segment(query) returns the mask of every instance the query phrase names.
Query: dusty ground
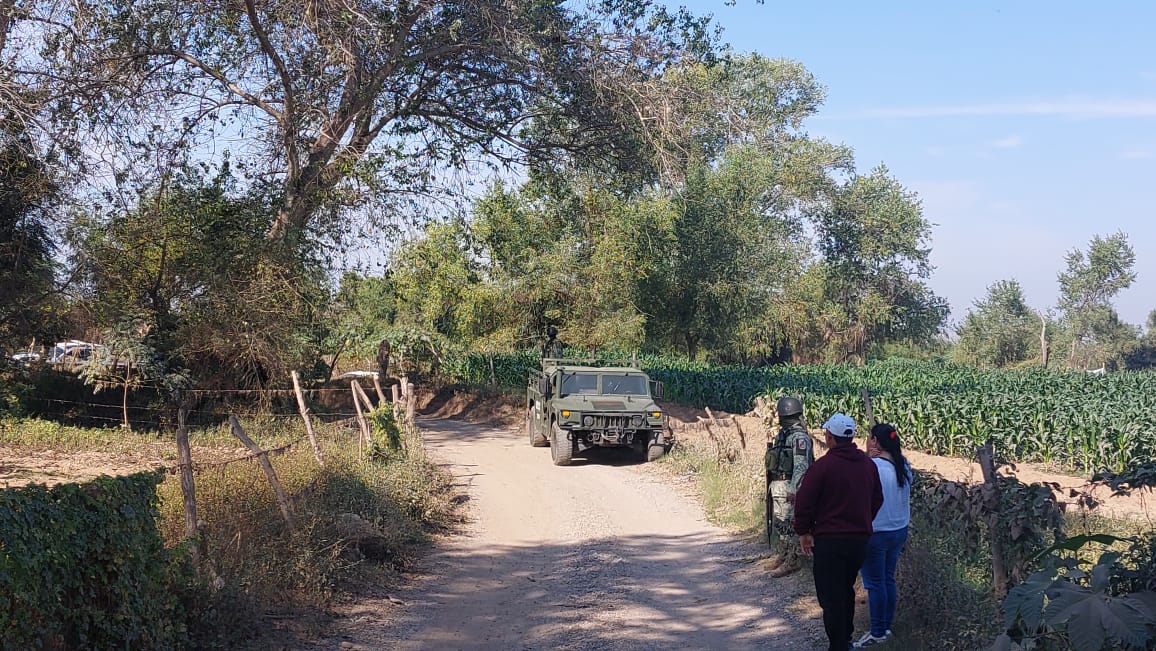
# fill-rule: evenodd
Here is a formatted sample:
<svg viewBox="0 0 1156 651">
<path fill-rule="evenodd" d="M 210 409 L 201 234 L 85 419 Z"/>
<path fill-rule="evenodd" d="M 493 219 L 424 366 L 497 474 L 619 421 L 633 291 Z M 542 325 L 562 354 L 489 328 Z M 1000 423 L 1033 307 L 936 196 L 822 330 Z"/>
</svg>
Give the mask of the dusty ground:
<svg viewBox="0 0 1156 651">
<path fill-rule="evenodd" d="M 461 534 L 440 541 L 414 578 L 396 593 L 349 607 L 334 636 L 313 647 L 325 649 L 493 649 L 814 649 L 825 645 L 807 574 L 772 580 L 757 565 L 763 550 L 738 540 L 706 522 L 697 502 L 633 461 L 612 454 L 564 468 L 551 465 L 548 449 L 530 447 L 519 430 L 444 420 L 426 420 L 422 423 L 430 452 L 459 478 L 460 488 L 468 494 L 471 522 Z"/>
<path fill-rule="evenodd" d="M 0 446 L 0 488 L 18 487 L 34 483 L 53 485 L 69 482 L 84 482 L 103 475 L 118 476 L 165 467 L 175 467 L 175 444 L 170 443 L 141 446 L 131 453 L 43 449 Z M 195 463 L 211 463 L 247 455 L 249 451 L 243 448 L 223 448 L 194 446 L 192 452 Z"/>
</svg>

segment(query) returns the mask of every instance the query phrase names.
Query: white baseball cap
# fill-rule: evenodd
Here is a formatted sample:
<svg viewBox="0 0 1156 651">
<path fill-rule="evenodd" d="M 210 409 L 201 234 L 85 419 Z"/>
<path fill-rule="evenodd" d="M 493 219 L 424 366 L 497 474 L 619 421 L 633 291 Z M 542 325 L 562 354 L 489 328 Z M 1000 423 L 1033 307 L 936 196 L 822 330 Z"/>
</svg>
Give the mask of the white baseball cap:
<svg viewBox="0 0 1156 651">
<path fill-rule="evenodd" d="M 854 420 L 850 417 L 842 413 L 837 413 L 833 415 L 822 425 L 823 429 L 829 432 L 834 436 L 842 438 L 854 438 L 856 428 Z"/>
</svg>

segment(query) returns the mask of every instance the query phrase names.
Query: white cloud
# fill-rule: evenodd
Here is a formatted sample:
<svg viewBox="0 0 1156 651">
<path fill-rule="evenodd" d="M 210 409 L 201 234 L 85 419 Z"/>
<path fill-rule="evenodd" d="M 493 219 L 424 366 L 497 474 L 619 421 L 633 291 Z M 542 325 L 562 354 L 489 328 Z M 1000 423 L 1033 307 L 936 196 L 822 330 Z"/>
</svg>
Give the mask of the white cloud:
<svg viewBox="0 0 1156 651">
<path fill-rule="evenodd" d="M 1146 160 L 1156 157 L 1156 153 L 1151 148 L 1141 147 L 1133 147 L 1124 150 L 1120 153 L 1121 158 L 1128 160 Z"/>
<path fill-rule="evenodd" d="M 1017 148 L 1023 145 L 1024 141 L 1022 137 L 1016 134 L 1014 134 L 1007 137 L 995 140 L 988 143 L 990 147 L 998 149 L 1006 149 Z"/>
<path fill-rule="evenodd" d="M 1059 99 L 952 105 L 896 107 L 861 110 L 842 114 L 817 115 L 814 119 L 850 120 L 985 116 L 1051 116 L 1071 118 L 1137 118 L 1156 117 L 1156 99 L 1094 99 L 1073 97 Z"/>
</svg>

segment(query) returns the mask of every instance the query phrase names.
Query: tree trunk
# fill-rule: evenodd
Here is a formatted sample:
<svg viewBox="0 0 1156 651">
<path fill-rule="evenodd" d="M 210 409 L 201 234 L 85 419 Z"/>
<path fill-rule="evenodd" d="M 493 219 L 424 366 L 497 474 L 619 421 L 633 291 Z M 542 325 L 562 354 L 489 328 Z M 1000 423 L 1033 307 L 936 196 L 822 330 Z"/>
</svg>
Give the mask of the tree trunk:
<svg viewBox="0 0 1156 651">
<path fill-rule="evenodd" d="M 1043 314 L 1040 314 L 1041 324 L 1041 329 L 1039 338 L 1040 342 L 1041 359 L 1043 368 L 1047 369 L 1049 361 L 1049 346 L 1046 334 L 1047 321 Z"/>
</svg>

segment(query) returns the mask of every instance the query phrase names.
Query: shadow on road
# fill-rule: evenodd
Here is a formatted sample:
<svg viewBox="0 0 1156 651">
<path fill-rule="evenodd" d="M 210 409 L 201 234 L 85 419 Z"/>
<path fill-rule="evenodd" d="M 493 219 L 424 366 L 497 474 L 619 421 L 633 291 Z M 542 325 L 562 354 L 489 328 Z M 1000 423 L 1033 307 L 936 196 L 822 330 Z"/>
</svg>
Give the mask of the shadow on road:
<svg viewBox="0 0 1156 651">
<path fill-rule="evenodd" d="M 798 576 L 772 582 L 743 553 L 751 549 L 704 535 L 618 537 L 588 541 L 574 545 L 496 546 L 479 555 L 476 549 L 446 550 L 441 563 L 453 569 L 453 576 L 443 576 L 425 592 L 417 585 L 411 596 L 399 595 L 407 603 L 392 634 L 398 649 L 812 649 L 817 643 L 815 622 L 804 616 L 805 626 L 793 625 L 808 608 L 809 577 Z"/>
</svg>

